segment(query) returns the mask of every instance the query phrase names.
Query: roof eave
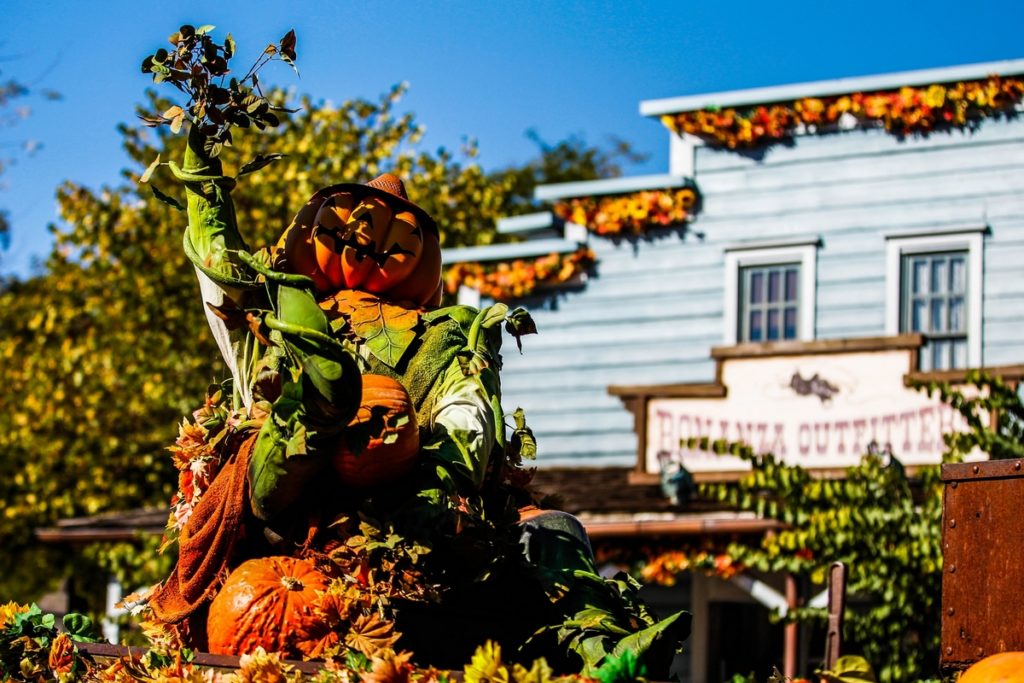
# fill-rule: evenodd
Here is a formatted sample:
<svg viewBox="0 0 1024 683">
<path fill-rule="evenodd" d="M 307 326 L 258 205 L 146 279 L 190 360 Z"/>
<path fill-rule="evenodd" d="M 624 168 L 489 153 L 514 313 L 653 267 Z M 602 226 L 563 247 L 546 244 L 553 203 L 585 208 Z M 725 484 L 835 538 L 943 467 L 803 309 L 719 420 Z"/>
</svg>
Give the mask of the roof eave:
<svg viewBox="0 0 1024 683">
<path fill-rule="evenodd" d="M 1015 59 L 973 64 L 799 83 L 748 89 L 717 92 L 687 96 L 642 101 L 639 107 L 641 115 L 651 117 L 701 110 L 710 107 L 736 107 L 792 101 L 807 97 L 827 97 L 862 92 L 892 90 L 902 87 L 983 79 L 994 74 L 1005 76 L 1024 74 L 1024 59 Z"/>
</svg>

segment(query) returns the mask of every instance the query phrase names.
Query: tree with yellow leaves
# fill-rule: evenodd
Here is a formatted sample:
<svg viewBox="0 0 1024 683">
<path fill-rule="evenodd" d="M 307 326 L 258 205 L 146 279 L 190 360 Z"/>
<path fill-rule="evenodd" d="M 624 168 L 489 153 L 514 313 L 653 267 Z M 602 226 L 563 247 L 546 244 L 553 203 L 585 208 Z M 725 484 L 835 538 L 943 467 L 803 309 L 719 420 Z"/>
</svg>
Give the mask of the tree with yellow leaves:
<svg viewBox="0 0 1024 683">
<path fill-rule="evenodd" d="M 173 441 L 179 419 L 202 401 L 205 387 L 224 378 L 219 355 L 194 298 L 195 276 L 180 246 L 186 218 L 172 207 L 174 183 L 167 168 L 157 168 L 146 185 L 137 184 L 149 163 L 181 143 L 166 126 L 152 131 L 142 126 L 122 125 L 123 145 L 131 160 L 123 185 L 95 189 L 67 182 L 56 191 L 64 225 L 51 228 L 55 241 L 41 276 L 6 284 L 0 297 L 0 382 L 4 388 L 0 409 L 0 548 L 0 597 L 30 599 L 69 573 L 88 591 L 96 593 L 96 568 L 70 552 L 39 547 L 32 539 L 32 529 L 67 517 L 167 503 L 174 488 L 175 472 L 163 448 Z M 607 151 L 588 147 L 577 138 L 555 145 L 540 144 L 539 158 L 522 166 L 488 173 L 477 164 L 472 144 L 460 156 L 446 150 L 426 151 L 419 144 L 423 130 L 412 114 L 395 111 L 406 87 L 397 86 L 378 100 L 353 99 L 337 106 L 302 98 L 295 113 L 271 132 L 244 131 L 232 140 L 230 160 L 257 159 L 272 153 L 285 155 L 270 166 L 244 176 L 232 194 L 240 226 L 253 245 L 271 244 L 288 224 L 296 209 L 320 187 L 343 181 L 364 181 L 388 170 L 405 178 L 410 198 L 436 218 L 445 246 L 491 243 L 498 237 L 492 227 L 497 217 L 530 209 L 533 185 L 555 178 L 587 179 L 619 173 L 617 160 L 635 161 L 627 146 Z M 169 112 L 173 104 L 151 96 L 146 111 Z M 283 92 L 267 93 L 272 102 L 284 104 Z"/>
</svg>

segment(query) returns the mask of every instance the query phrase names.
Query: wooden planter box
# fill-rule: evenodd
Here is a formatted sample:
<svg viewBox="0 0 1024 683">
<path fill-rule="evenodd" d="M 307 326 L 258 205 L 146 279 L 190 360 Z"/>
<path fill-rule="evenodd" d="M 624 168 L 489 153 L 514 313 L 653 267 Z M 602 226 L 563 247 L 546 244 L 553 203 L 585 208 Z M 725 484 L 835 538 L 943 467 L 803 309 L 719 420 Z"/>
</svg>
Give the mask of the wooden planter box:
<svg viewBox="0 0 1024 683">
<path fill-rule="evenodd" d="M 79 651 L 90 656 L 99 663 L 112 664 L 117 660 L 130 654 L 137 655 L 144 653 L 145 648 L 130 648 L 125 646 L 102 643 L 76 643 Z M 216 655 L 205 653 L 197 653 L 193 662 L 198 666 L 212 668 L 219 671 L 231 672 L 239 670 L 239 657 L 227 655 Z M 293 670 L 298 671 L 308 676 L 316 675 L 323 667 L 322 662 L 314 662 L 291 660 L 285 660 L 285 664 L 289 665 Z M 444 671 L 448 680 L 457 683 L 463 681 L 463 671 Z"/>
<path fill-rule="evenodd" d="M 139 655 L 146 652 L 146 648 L 131 647 L 102 643 L 75 643 L 78 650 L 101 663 L 112 664 L 117 660 L 128 655 Z M 216 655 L 205 653 L 196 653 L 193 663 L 199 666 L 228 671 L 237 670 L 239 666 L 239 657 L 227 655 Z M 285 660 L 285 663 L 304 674 L 311 675 L 315 674 L 323 668 L 323 663 Z"/>
<path fill-rule="evenodd" d="M 986 656 L 1006 651 L 1024 651 L 1024 591 L 1021 587 L 1024 576 L 1024 462 L 1017 459 L 943 465 L 942 478 L 945 483 L 943 510 L 943 553 L 942 614 L 940 665 L 944 672 L 963 669 Z"/>
</svg>

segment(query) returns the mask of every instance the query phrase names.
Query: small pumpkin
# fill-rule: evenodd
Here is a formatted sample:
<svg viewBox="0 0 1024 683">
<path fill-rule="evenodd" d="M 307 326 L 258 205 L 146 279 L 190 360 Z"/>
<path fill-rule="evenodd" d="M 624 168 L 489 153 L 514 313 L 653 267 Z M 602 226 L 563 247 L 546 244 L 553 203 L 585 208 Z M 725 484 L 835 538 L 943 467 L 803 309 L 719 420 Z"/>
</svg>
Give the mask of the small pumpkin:
<svg viewBox="0 0 1024 683">
<path fill-rule="evenodd" d="M 967 669 L 959 679 L 958 683 L 1024 683 L 1024 652 L 1004 652 L 984 658 Z"/>
<path fill-rule="evenodd" d="M 365 373 L 362 377 L 362 402 L 356 415 L 342 434 L 338 445 L 332 456 L 332 464 L 343 484 L 356 488 L 365 488 L 380 485 L 408 473 L 413 467 L 419 452 L 419 432 L 415 410 L 408 392 L 400 383 L 386 376 Z"/>
<path fill-rule="evenodd" d="M 246 561 L 234 570 L 210 605 L 207 623 L 208 651 L 215 654 L 241 655 L 254 652 L 258 646 L 269 652 L 281 652 L 293 658 L 301 654 L 296 648 L 296 641 L 311 619 L 317 618 L 315 612 L 319 592 L 325 591 L 331 579 L 308 561 L 289 557 L 266 557 Z"/>
<path fill-rule="evenodd" d="M 291 272 L 311 277 L 320 293 L 330 294 L 339 289 L 355 289 L 380 295 L 393 301 L 408 301 L 420 306 L 431 301 L 440 278 L 441 256 L 438 232 L 433 220 L 417 206 L 408 200 L 401 180 L 390 174 L 385 174 L 364 185 L 352 184 L 336 185 L 317 192 L 298 213 L 282 239 L 286 267 Z"/>
</svg>

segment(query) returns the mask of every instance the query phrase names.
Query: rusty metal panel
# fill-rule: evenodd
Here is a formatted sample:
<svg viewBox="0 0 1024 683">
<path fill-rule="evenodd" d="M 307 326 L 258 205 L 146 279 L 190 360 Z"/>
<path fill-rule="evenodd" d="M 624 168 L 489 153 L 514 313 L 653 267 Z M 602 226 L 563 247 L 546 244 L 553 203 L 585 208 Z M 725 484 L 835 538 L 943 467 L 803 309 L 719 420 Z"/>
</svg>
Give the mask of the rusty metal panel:
<svg viewBox="0 0 1024 683">
<path fill-rule="evenodd" d="M 942 619 L 940 663 L 943 669 L 960 669 L 989 655 L 1005 651 L 1024 650 L 1024 592 L 1021 588 L 1021 578 L 1024 567 L 1024 465 L 1020 459 L 944 465 L 941 476 L 946 483 L 943 510 L 943 543 L 944 569 L 942 587 Z"/>
</svg>

